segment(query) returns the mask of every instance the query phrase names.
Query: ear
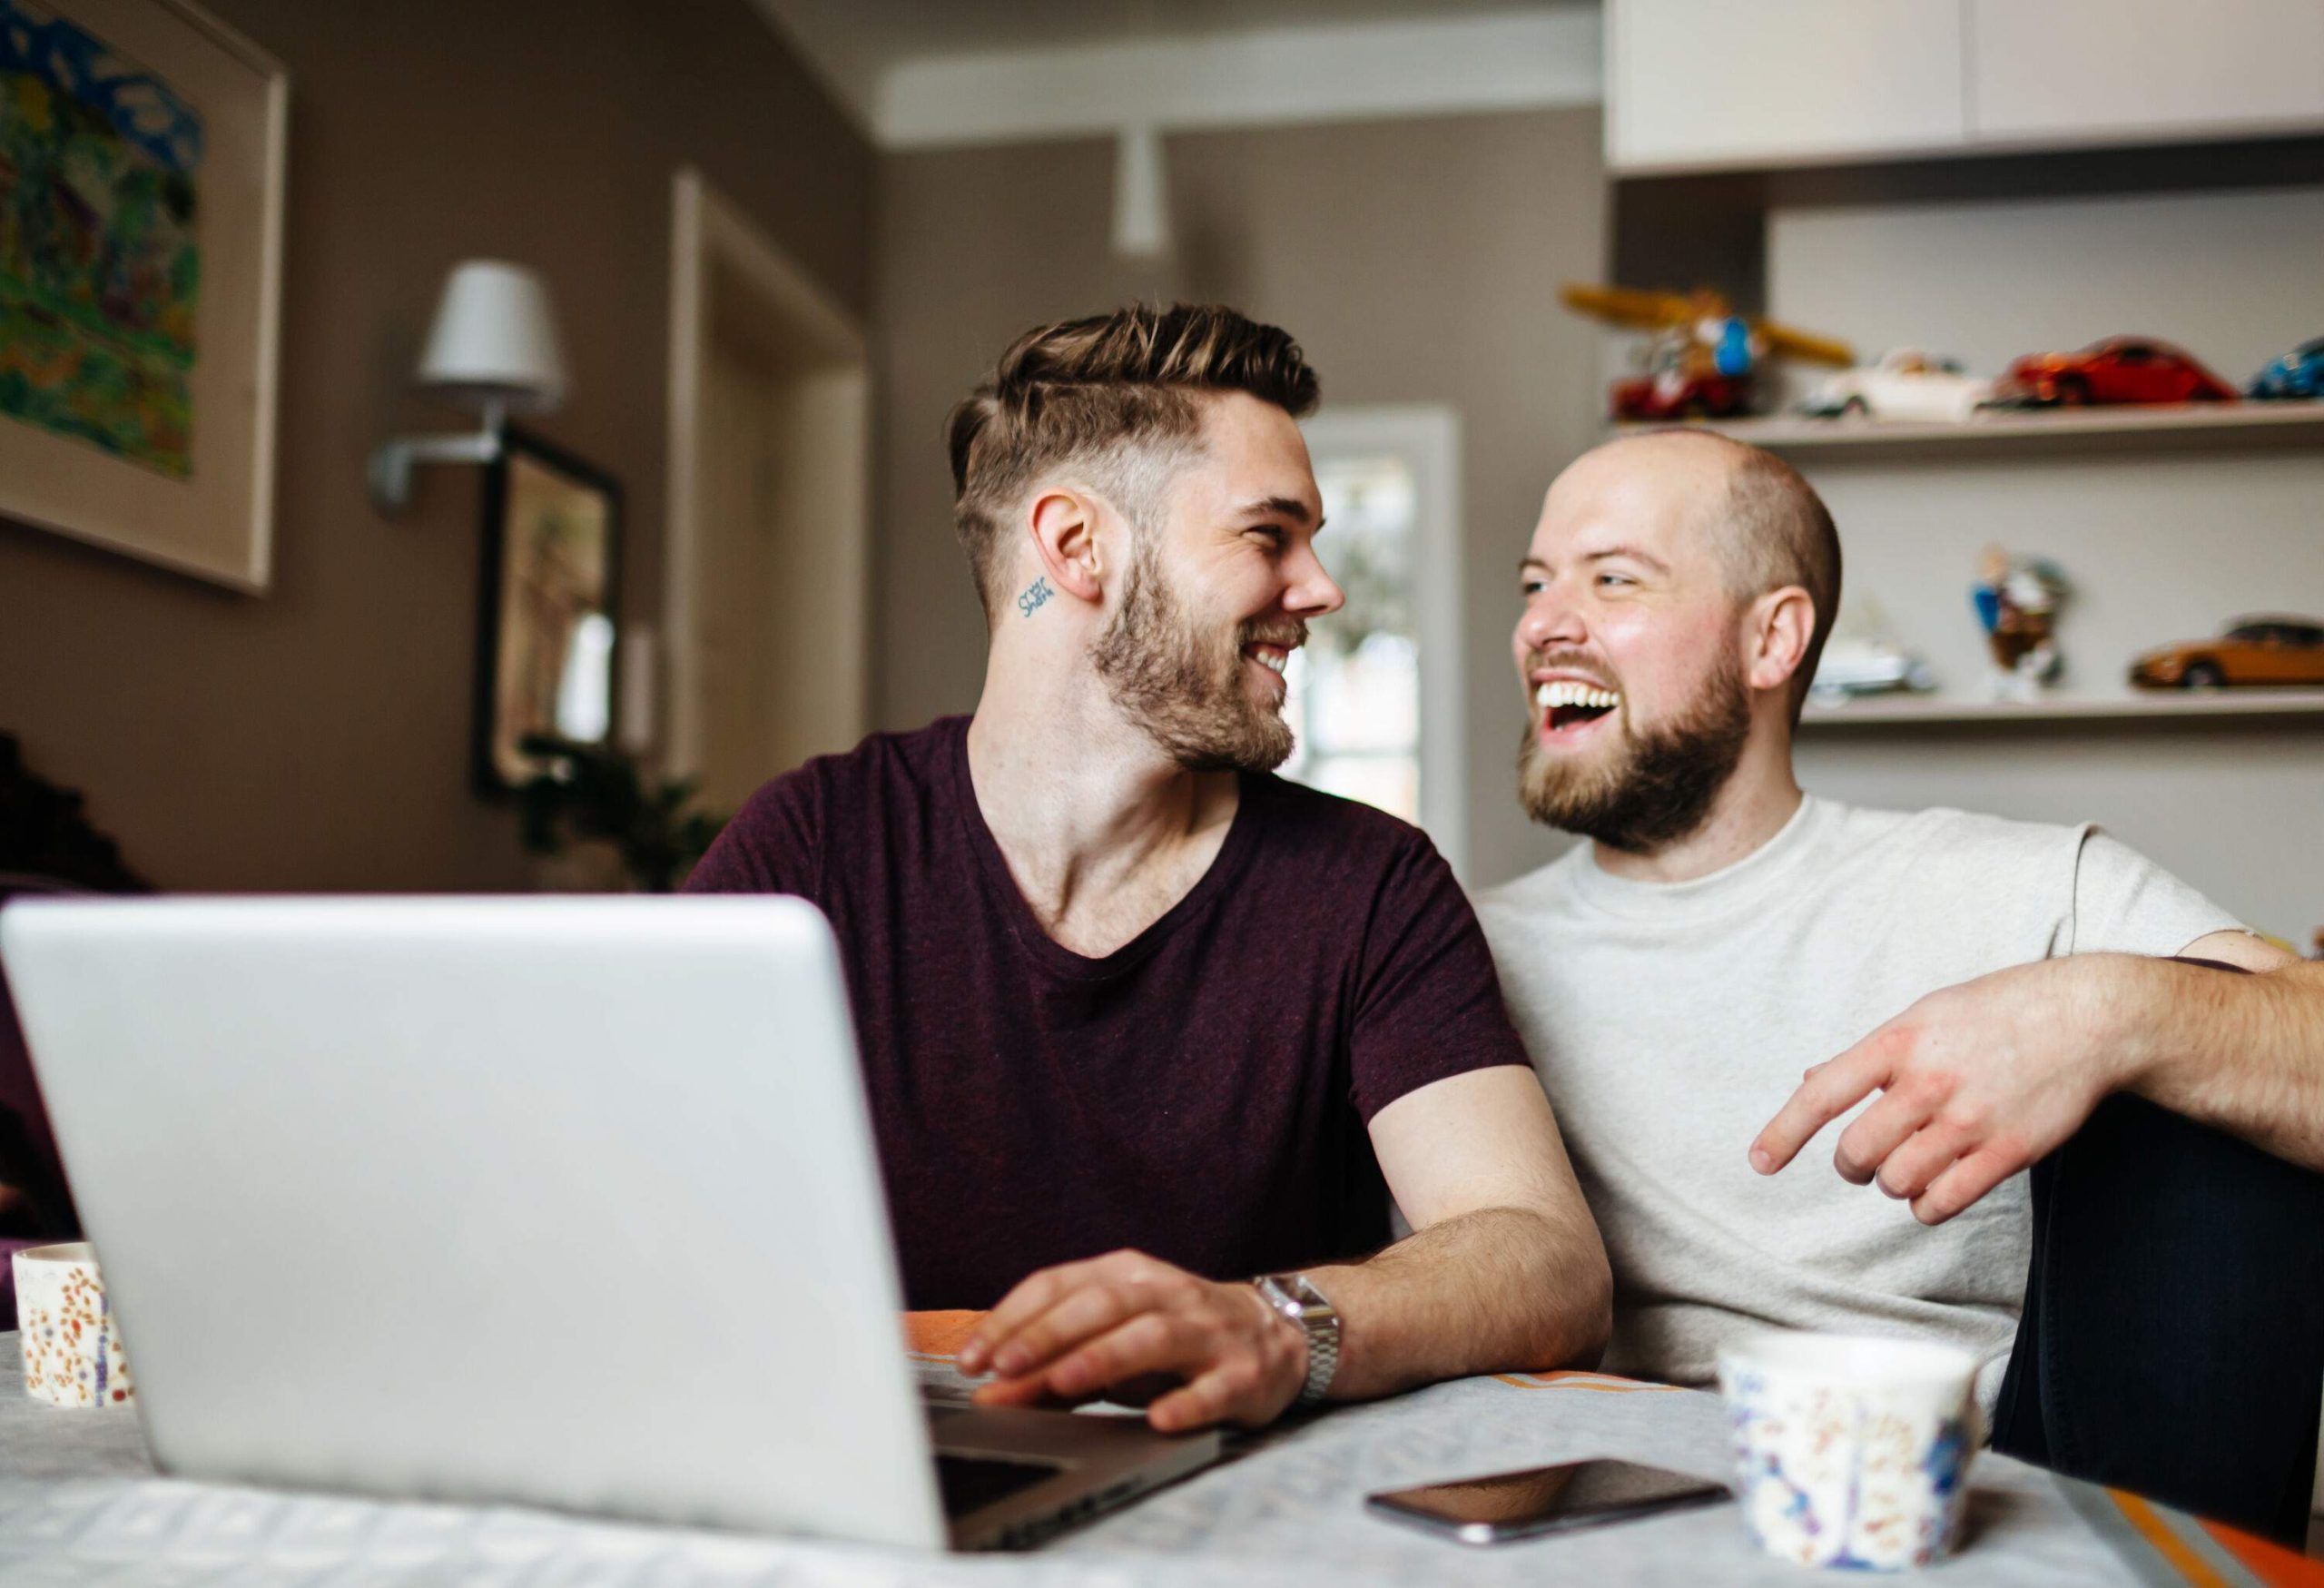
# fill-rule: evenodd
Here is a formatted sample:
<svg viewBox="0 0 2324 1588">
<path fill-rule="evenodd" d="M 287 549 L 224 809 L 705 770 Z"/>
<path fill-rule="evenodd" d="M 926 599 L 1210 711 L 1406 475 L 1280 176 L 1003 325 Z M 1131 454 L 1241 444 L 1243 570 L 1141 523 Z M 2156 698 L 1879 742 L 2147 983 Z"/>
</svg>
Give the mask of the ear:
<svg viewBox="0 0 2324 1588">
<path fill-rule="evenodd" d="M 1804 661 L 1817 620 L 1813 599 L 1804 588 L 1794 586 L 1769 592 L 1754 601 L 1748 610 L 1745 635 L 1747 683 L 1755 690 L 1768 691 L 1783 688 Z"/>
<path fill-rule="evenodd" d="M 1105 567 L 1098 538 L 1099 506 L 1094 498 L 1076 489 L 1060 487 L 1044 490 L 1033 500 L 1029 512 L 1029 532 L 1045 574 L 1059 590 L 1095 605 L 1102 600 Z"/>
</svg>

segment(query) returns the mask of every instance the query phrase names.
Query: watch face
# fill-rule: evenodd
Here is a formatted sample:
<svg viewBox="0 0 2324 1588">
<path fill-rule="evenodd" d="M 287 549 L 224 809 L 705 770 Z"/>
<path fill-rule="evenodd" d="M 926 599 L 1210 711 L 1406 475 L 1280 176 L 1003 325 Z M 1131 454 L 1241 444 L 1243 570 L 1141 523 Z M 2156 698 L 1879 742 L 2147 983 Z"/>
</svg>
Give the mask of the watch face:
<svg viewBox="0 0 2324 1588">
<path fill-rule="evenodd" d="M 1285 1276 L 1275 1282 L 1289 1294 L 1287 1298 L 1295 1298 L 1302 1310 L 1303 1317 L 1318 1313 L 1333 1313 L 1332 1305 L 1305 1275 Z"/>
</svg>

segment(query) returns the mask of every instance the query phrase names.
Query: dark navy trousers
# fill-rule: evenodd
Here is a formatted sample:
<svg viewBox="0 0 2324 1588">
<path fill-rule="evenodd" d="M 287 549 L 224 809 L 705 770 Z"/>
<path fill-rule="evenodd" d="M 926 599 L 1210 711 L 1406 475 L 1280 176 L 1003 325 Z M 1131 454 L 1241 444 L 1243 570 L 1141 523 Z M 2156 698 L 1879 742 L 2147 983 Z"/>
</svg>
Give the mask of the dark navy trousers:
<svg viewBox="0 0 2324 1588">
<path fill-rule="evenodd" d="M 1994 1415 L 1994 1448 L 2078 1477 L 2125 1488 L 2300 1548 L 2310 1510 L 2324 1377 L 2324 1178 L 2131 1095 L 2107 1099 L 2074 1137 L 2031 1169 L 2033 1253 L 2023 1319 Z"/>
</svg>

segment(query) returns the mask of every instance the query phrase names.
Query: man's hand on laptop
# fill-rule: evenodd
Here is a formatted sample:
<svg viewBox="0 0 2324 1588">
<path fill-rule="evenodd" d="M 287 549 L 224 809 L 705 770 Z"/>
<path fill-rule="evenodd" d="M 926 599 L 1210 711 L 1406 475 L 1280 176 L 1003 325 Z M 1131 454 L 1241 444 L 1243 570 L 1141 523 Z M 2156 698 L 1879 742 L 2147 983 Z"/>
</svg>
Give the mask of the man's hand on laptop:
<svg viewBox="0 0 2324 1588">
<path fill-rule="evenodd" d="M 2108 1093 L 2125 1084 L 2130 1043 L 2116 1040 L 2109 979 L 2122 956 L 2092 955 L 2056 959 L 1994 972 L 1925 996 L 1842 1054 L 1807 1071 L 1802 1083 L 1752 1143 L 1748 1159 L 1762 1175 L 1778 1172 L 1821 1129 L 1876 1090 L 1882 1094 L 1838 1138 L 1833 1162 L 1842 1178 L 1910 1202 L 1915 1217 L 1929 1226 L 1946 1221 L 2071 1137 Z"/>
<path fill-rule="evenodd" d="M 1147 1419 L 1158 1432 L 1186 1432 L 1223 1422 L 1253 1428 L 1271 1422 L 1295 1398 L 1306 1375 L 1305 1341 L 1250 1285 L 1211 1282 L 1140 1252 L 1126 1250 L 1038 1271 L 1013 1288 L 979 1326 L 958 1355 L 961 1372 L 996 1376 L 976 1393 L 979 1403 L 999 1406 L 1069 1405 L 1104 1398 L 1129 1404 L 1148 1403 Z"/>
</svg>

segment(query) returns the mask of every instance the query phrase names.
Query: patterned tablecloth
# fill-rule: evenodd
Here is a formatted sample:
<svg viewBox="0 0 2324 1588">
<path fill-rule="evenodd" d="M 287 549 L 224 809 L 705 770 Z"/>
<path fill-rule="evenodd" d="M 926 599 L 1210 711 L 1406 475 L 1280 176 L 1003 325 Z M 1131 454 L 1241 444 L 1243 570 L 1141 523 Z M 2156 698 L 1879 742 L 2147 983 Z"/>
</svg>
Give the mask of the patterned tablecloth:
<svg viewBox="0 0 2324 1588">
<path fill-rule="evenodd" d="M 1236 1458 L 1027 1555 L 933 1557 L 822 1543 L 637 1526 L 519 1509 L 379 1502 L 182 1482 L 155 1476 L 131 1412 L 53 1410 L 19 1394 L 16 1336 L 0 1333 L 0 1583 L 13 1588 L 99 1584 L 328 1588 L 453 1584 L 533 1588 L 997 1583 L 1131 1588 L 1168 1585 L 1539 1584 L 1802 1584 L 1806 1573 L 1759 1554 L 1730 1505 L 1480 1551 L 1443 1542 L 1366 1516 L 1361 1496 L 1371 1491 L 1591 1455 L 1614 1455 L 1721 1478 L 1727 1464 L 1721 1408 L 1714 1396 L 1590 1375 L 1513 1376 L 1458 1381 L 1375 1405 L 1344 1408 L 1243 1443 Z M 1937 1579 L 1945 1584 L 2157 1583 L 2324 1585 L 2324 1566 L 2156 1507 L 1988 1455 L 1974 1468 L 1970 1542 Z M 920 1334 L 921 1374 L 957 1385 L 940 1335 Z"/>
</svg>

